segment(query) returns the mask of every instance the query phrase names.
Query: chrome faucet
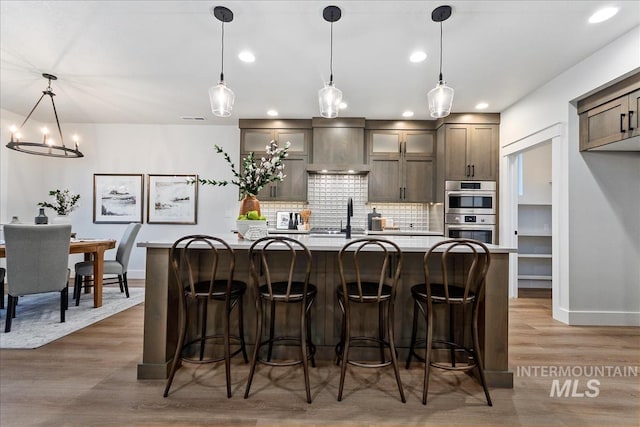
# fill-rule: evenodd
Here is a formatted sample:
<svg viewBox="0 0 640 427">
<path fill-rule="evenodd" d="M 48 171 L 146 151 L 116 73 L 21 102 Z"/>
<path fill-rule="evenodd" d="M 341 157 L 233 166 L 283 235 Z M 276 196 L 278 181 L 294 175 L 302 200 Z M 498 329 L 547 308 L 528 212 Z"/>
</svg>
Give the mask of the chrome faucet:
<svg viewBox="0 0 640 427">
<path fill-rule="evenodd" d="M 351 238 L 351 228 L 350 219 L 353 215 L 353 201 L 351 197 L 349 197 L 347 204 L 347 222 L 345 230 L 346 232 L 345 236 L 347 240 Z"/>
</svg>

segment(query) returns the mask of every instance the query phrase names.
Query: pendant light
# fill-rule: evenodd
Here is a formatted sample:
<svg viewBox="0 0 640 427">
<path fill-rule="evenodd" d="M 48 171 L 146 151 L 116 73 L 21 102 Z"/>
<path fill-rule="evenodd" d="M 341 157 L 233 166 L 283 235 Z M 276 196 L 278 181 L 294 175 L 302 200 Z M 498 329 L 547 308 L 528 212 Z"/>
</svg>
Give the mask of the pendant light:
<svg viewBox="0 0 640 427">
<path fill-rule="evenodd" d="M 65 145 L 63 136 L 56 109 L 55 103 L 53 98 L 56 94 L 52 91 L 51 84 L 52 80 L 57 80 L 57 76 L 43 72 L 42 77 L 48 80 L 48 85 L 36 103 L 19 128 L 11 126 L 11 138 L 6 147 L 13 150 L 30 154 L 66 158 L 80 158 L 85 156 L 78 150 L 78 139 L 77 135 L 73 135 L 74 147 L 72 148 Z M 60 139 L 60 144 L 56 144 L 46 128 L 42 128 L 43 137 L 42 142 L 31 142 L 22 140 L 22 136 L 19 130 L 22 129 L 45 96 L 49 96 L 52 104 L 54 115 Z"/>
<path fill-rule="evenodd" d="M 222 6 L 216 6 L 211 9 L 211 13 L 222 23 L 221 38 L 221 68 L 220 79 L 217 85 L 210 88 L 209 93 L 211 108 L 214 115 L 220 117 L 230 117 L 235 97 L 234 93 L 224 84 L 224 24 L 233 20 L 233 12 L 227 8 Z"/>
<path fill-rule="evenodd" d="M 333 23 L 337 21 L 341 18 L 341 11 L 339 7 L 335 6 L 327 6 L 323 11 L 323 17 L 326 21 L 331 23 L 330 38 L 330 78 L 329 82 L 325 84 L 323 88 L 318 91 L 318 97 L 321 116 L 325 118 L 333 118 L 337 117 L 340 104 L 342 100 L 342 91 L 335 87 L 333 80 Z"/>
<path fill-rule="evenodd" d="M 454 94 L 454 89 L 446 85 L 446 83 L 443 79 L 442 70 L 442 22 L 446 20 L 451 16 L 452 12 L 451 6 L 444 5 L 434 9 L 431 15 L 433 22 L 440 22 L 440 65 L 439 78 L 436 87 L 428 92 L 428 104 L 431 117 L 436 118 L 441 118 L 450 115 Z"/>
</svg>

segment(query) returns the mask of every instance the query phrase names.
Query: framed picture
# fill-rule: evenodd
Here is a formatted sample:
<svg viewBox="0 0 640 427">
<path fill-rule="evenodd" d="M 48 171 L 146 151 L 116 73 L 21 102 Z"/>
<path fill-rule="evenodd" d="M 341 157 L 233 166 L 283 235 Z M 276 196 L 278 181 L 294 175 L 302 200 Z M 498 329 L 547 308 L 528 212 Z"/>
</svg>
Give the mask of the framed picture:
<svg viewBox="0 0 640 427">
<path fill-rule="evenodd" d="M 197 193 L 198 185 L 190 182 L 197 181 L 198 175 L 153 175 L 149 174 L 147 178 L 147 222 L 150 224 L 197 224 Z"/>
<path fill-rule="evenodd" d="M 94 174 L 93 178 L 94 182 L 93 201 L 93 223 L 123 223 L 138 222 L 142 223 L 143 219 L 143 174 Z"/>
<path fill-rule="evenodd" d="M 276 215 L 276 229 L 288 229 L 289 224 L 290 214 L 289 212 L 277 212 Z"/>
</svg>

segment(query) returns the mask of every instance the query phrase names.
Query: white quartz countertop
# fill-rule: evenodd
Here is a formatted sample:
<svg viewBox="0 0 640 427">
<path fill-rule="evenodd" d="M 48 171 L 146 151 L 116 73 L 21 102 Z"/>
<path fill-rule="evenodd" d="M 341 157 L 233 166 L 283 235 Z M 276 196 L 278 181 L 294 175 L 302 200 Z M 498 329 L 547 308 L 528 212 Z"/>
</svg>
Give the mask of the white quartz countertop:
<svg viewBox="0 0 640 427">
<path fill-rule="evenodd" d="M 303 234 L 293 234 L 288 236 L 300 241 L 312 251 L 320 251 L 337 252 L 349 241 L 343 236 L 322 236 Z M 405 252 L 426 252 L 430 247 L 445 239 L 441 235 L 437 236 L 409 236 L 385 235 L 384 238 L 395 243 Z M 222 238 L 234 249 L 248 249 L 252 245 L 253 241 L 238 238 L 237 234 L 229 233 L 225 234 L 217 234 L 216 237 Z M 137 247 L 150 248 L 170 248 L 174 242 L 162 241 L 141 241 L 137 243 Z M 518 249 L 494 245 L 487 245 L 492 253 L 515 253 Z M 359 238 L 365 238 L 368 236 L 352 236 L 352 240 Z"/>
</svg>

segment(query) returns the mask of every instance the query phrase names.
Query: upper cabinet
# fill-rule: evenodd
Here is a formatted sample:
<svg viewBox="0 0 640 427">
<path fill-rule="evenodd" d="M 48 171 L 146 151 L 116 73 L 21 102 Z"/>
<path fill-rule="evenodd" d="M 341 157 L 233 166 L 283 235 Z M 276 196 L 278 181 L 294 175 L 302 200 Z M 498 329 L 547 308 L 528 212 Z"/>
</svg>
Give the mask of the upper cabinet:
<svg viewBox="0 0 640 427">
<path fill-rule="evenodd" d="M 283 161 L 285 177 L 284 181 L 276 181 L 269 184 L 257 195 L 260 200 L 266 201 L 270 200 L 287 201 L 307 201 L 307 182 L 306 171 L 311 143 L 311 120 L 264 120 L 240 119 L 241 136 L 240 153 L 241 158 L 252 152 L 257 156 L 262 156 L 265 152 L 267 146 L 273 139 L 283 146 L 288 141 L 290 145 L 287 158 Z"/>
<path fill-rule="evenodd" d="M 580 150 L 625 151 L 640 151 L 640 121 L 638 117 L 640 110 L 640 72 L 629 77 L 583 99 L 578 101 L 578 109 L 580 129 Z"/>
<path fill-rule="evenodd" d="M 364 133 L 365 123 L 365 118 L 338 118 L 332 119 L 312 118 L 313 134 L 312 165 L 308 170 L 317 171 L 327 168 L 334 169 L 362 169 L 366 162 L 366 154 Z"/>
<path fill-rule="evenodd" d="M 398 127 L 407 126 L 408 122 L 367 121 L 367 138 L 369 150 L 369 202 L 433 202 L 435 171 L 435 130 L 427 129 L 415 129 L 398 129 Z M 392 129 L 377 129 L 391 126 Z"/>
<path fill-rule="evenodd" d="M 492 124 L 446 124 L 444 129 L 445 135 L 444 162 L 445 180 L 497 180 L 498 172 L 498 144 L 499 130 L 498 125 Z"/>
</svg>

